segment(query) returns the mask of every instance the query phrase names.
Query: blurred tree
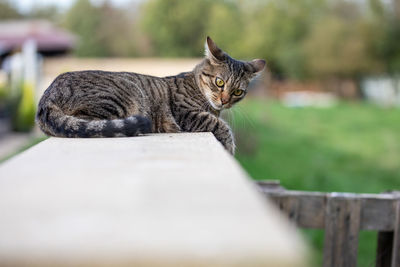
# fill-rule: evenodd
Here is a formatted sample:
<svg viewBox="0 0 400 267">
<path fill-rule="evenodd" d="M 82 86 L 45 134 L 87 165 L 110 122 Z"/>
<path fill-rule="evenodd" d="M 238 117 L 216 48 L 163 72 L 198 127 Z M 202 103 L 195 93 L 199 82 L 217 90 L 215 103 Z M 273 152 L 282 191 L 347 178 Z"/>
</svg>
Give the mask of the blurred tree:
<svg viewBox="0 0 400 267">
<path fill-rule="evenodd" d="M 16 9 L 15 7 L 11 5 L 9 1 L 5 0 L 0 0 L 0 20 L 13 19 L 22 17 Z"/>
<path fill-rule="evenodd" d="M 307 58 L 307 67 L 314 78 L 325 78 L 329 77 L 358 79 L 363 76 L 375 73 L 379 73 L 383 71 L 383 64 L 376 47 L 383 45 L 382 44 L 383 33 L 382 28 L 383 26 L 381 18 L 383 10 L 380 0 L 370 0 L 369 5 L 370 14 L 366 13 L 366 8 L 358 3 L 341 0 L 330 4 L 324 15 L 319 18 L 313 25 L 309 34 L 303 43 L 303 47 Z"/>
<path fill-rule="evenodd" d="M 381 7 L 378 11 L 380 12 L 375 11 L 375 15 L 377 23 L 380 27 L 379 32 L 380 38 L 375 40 L 374 44 L 376 45 L 378 56 L 381 58 L 385 65 L 387 72 L 391 74 L 400 74 L 400 42 L 399 44 L 400 36 L 400 0 L 392 0 L 390 8 L 385 9 Z M 380 2 L 379 0 L 375 0 L 376 2 Z"/>
<path fill-rule="evenodd" d="M 382 0 L 369 0 L 368 3 L 369 9 L 372 17 L 374 18 L 381 19 L 384 15 L 384 7 L 382 2 L 380 1 Z"/>
<path fill-rule="evenodd" d="M 272 71 L 280 76 L 299 79 L 306 77 L 305 58 L 300 44 L 304 39 L 312 23 L 319 14 L 324 5 L 325 0 L 308 0 L 304 1 L 290 0 L 273 0 L 265 2 L 259 2 L 252 10 L 248 11 L 246 27 L 246 40 L 245 42 L 246 50 L 252 52 L 251 57 L 259 57 L 266 58 Z"/>
<path fill-rule="evenodd" d="M 71 8 L 67 12 L 65 16 L 65 20 L 64 24 L 66 28 L 78 35 L 79 39 L 78 47 L 76 48 L 75 53 L 79 56 L 103 56 L 107 55 L 106 49 L 104 45 L 103 41 L 99 35 L 99 30 L 101 22 L 101 12 L 100 14 L 99 9 L 91 4 L 90 0 L 77 0 Z"/>
<path fill-rule="evenodd" d="M 144 30 L 148 35 L 154 48 L 154 53 L 158 56 L 181 57 L 201 56 L 203 52 L 203 48 L 206 35 L 206 28 L 210 15 L 211 6 L 213 1 L 209 0 L 194 0 L 190 1 L 184 0 L 171 0 L 167 1 L 161 0 L 150 0 L 144 3 L 141 14 L 141 24 Z"/>
<path fill-rule="evenodd" d="M 400 51 L 398 41 L 400 37 L 399 0 L 395 0 L 391 3 L 381 0 L 368 0 L 367 4 L 357 1 L 335 0 L 264 0 L 191 0 L 147 0 L 142 3 L 138 17 L 136 11 L 137 7 L 119 9 L 106 2 L 99 6 L 93 6 L 89 0 L 77 0 L 65 16 L 65 26 L 80 36 L 80 43 L 76 53 L 81 56 L 158 56 L 183 57 L 202 56 L 205 36 L 210 35 L 224 49 L 237 58 L 265 58 L 275 77 L 294 79 L 323 78 L 334 76 L 339 77 L 356 78 L 365 75 L 385 71 L 395 73 L 400 71 Z"/>
<path fill-rule="evenodd" d="M 26 16 L 28 18 L 37 19 L 35 18 L 41 19 L 45 19 L 49 20 L 53 22 L 59 23 L 61 18 L 61 14 L 60 11 L 56 5 L 51 5 L 45 6 L 42 5 L 38 6 L 34 6 L 32 9 Z"/>
<path fill-rule="evenodd" d="M 244 32 L 243 32 L 245 23 L 243 14 L 239 7 L 235 1 L 229 2 L 216 1 L 211 5 L 210 10 L 208 22 L 206 26 L 206 35 L 208 35 L 214 39 L 220 47 L 229 52 L 232 56 L 237 57 L 249 57 L 249 51 L 246 51 L 243 46 Z"/>
<path fill-rule="evenodd" d="M 304 48 L 306 56 L 308 60 L 308 66 L 310 71 L 314 77 L 329 77 L 333 76 L 347 78 L 356 76 L 362 73 L 373 71 L 376 65 L 368 52 L 368 45 L 364 40 L 359 24 L 346 23 L 346 21 L 334 16 L 330 16 L 320 20 L 313 26 L 309 36 L 304 42 Z"/>
<path fill-rule="evenodd" d="M 116 8 L 108 1 L 104 1 L 100 6 L 95 6 L 88 0 L 77 0 L 75 3 L 65 15 L 64 23 L 67 28 L 79 36 L 79 42 L 78 47 L 75 52 L 79 56 L 97 57 L 110 56 L 116 57 L 131 56 L 137 55 L 135 39 L 134 20 L 131 13 L 125 12 L 125 10 Z"/>
<path fill-rule="evenodd" d="M 400 74 L 400 42 L 399 44 L 400 36 L 400 19 L 393 19 L 392 23 L 388 23 L 386 28 L 385 35 L 385 41 L 382 47 L 382 55 L 387 67 L 387 72 L 393 74 Z"/>
<path fill-rule="evenodd" d="M 112 6 L 109 1 L 105 1 L 99 8 L 99 13 L 101 17 L 97 32 L 97 36 L 103 45 L 107 56 L 131 56 L 136 55 L 136 46 L 134 36 L 134 24 L 132 19 L 128 19 L 127 12 L 125 12 Z"/>
</svg>

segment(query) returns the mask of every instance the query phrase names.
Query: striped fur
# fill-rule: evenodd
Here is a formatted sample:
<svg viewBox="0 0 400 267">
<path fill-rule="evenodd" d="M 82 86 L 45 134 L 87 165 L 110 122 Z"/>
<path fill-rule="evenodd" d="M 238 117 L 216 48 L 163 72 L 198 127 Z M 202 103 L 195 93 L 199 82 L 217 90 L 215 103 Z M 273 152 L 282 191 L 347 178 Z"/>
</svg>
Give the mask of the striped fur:
<svg viewBox="0 0 400 267">
<path fill-rule="evenodd" d="M 162 78 L 126 72 L 82 71 L 64 73 L 57 77 L 46 91 L 40 100 L 37 115 L 37 122 L 44 133 L 48 135 L 60 137 L 106 137 L 135 136 L 140 134 L 166 132 L 212 132 L 228 151 L 233 154 L 235 148 L 233 136 L 229 127 L 219 116 L 221 110 L 230 107 L 245 97 L 248 84 L 255 74 L 263 69 L 265 64 L 264 60 L 255 60 L 248 62 L 244 62 L 233 59 L 217 47 L 208 36 L 206 44 L 207 55 L 202 62 L 195 67 L 193 71 L 172 76 Z M 224 86 L 219 88 L 216 84 L 216 77 L 224 81 Z M 232 94 L 238 89 L 243 90 L 243 94 L 239 96 Z"/>
</svg>

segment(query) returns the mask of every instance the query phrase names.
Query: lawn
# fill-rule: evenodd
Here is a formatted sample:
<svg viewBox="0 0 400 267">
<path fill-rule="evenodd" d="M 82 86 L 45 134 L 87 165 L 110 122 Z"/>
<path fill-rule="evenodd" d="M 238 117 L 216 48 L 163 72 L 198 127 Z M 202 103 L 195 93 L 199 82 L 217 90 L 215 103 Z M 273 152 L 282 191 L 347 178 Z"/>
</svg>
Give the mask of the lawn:
<svg viewBox="0 0 400 267">
<path fill-rule="evenodd" d="M 286 189 L 306 190 L 311 191 L 373 193 L 378 193 L 392 189 L 400 190 L 400 109 L 390 108 L 386 109 L 360 102 L 343 103 L 331 108 L 287 108 L 277 102 L 252 99 L 247 99 L 238 105 L 228 117 L 236 135 L 237 141 L 237 158 L 241 164 L 254 179 L 278 179 Z M 362 232 L 360 237 L 359 258 L 359 266 L 373 266 L 375 257 L 376 239 L 376 234 L 372 232 Z M 318 230 L 308 230 L 303 232 L 316 249 L 317 255 L 321 253 L 321 248 L 323 241 L 323 232 Z M 320 262 L 322 256 L 317 256 L 316 262 Z"/>
</svg>

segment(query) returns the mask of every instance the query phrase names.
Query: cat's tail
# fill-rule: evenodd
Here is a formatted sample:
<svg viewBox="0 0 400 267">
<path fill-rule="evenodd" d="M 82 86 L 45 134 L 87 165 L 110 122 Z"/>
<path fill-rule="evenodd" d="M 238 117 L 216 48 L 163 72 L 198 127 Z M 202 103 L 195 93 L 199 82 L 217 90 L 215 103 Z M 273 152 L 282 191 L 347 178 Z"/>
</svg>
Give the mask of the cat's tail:
<svg viewBox="0 0 400 267">
<path fill-rule="evenodd" d="M 59 137 L 75 137 L 79 138 L 102 137 L 121 137 L 134 136 L 151 132 L 151 121 L 147 118 L 140 116 L 131 116 L 123 119 L 103 120 L 91 120 L 83 119 L 68 115 L 65 115 L 56 105 L 49 105 L 45 107 L 40 106 L 36 116 L 36 120 L 41 130 L 48 135 Z"/>
</svg>

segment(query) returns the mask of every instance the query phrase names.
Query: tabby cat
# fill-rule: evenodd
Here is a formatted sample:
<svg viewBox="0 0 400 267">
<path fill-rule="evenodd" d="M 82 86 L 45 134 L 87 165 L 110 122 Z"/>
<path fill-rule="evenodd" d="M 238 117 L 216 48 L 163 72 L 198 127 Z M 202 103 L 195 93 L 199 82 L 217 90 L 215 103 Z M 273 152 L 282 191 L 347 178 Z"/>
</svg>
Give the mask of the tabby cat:
<svg viewBox="0 0 400 267">
<path fill-rule="evenodd" d="M 235 149 L 234 138 L 228 125 L 219 117 L 221 110 L 228 108 L 243 99 L 247 92 L 247 88 L 250 81 L 256 74 L 264 69 L 265 61 L 260 59 L 244 62 L 233 59 L 216 45 L 211 38 L 207 37 L 206 44 L 206 56 L 192 71 L 162 78 L 127 72 L 83 71 L 65 73 L 58 76 L 45 92 L 39 103 L 36 119 L 42 131 L 48 135 L 60 137 L 107 137 L 134 136 L 140 134 L 164 132 L 168 133 L 185 132 L 212 132 L 228 151 L 233 154 Z"/>
</svg>

